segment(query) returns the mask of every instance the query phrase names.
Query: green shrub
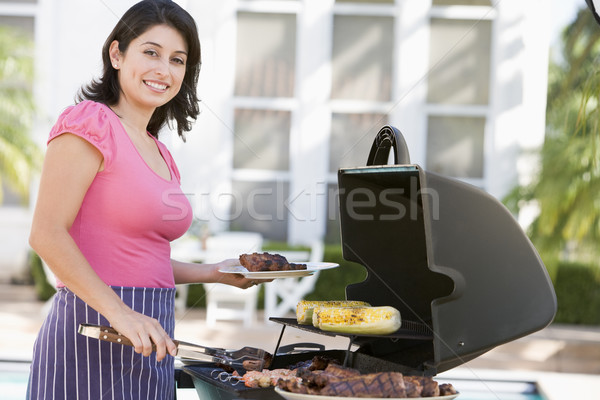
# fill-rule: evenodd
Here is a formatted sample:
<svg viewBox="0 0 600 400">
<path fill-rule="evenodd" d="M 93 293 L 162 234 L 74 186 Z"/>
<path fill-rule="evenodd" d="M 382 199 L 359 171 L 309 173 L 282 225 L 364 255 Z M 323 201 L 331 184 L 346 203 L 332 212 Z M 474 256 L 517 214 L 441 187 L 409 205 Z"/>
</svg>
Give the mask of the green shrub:
<svg viewBox="0 0 600 400">
<path fill-rule="evenodd" d="M 306 296 L 306 300 L 342 300 L 346 299 L 345 289 L 347 285 L 363 281 L 366 277 L 366 269 L 362 266 L 353 262 L 346 261 L 342 255 L 342 250 L 340 245 L 325 245 L 323 261 L 338 263 L 340 266 L 334 269 L 326 270 L 321 272 L 317 281 L 314 291 Z"/>
<path fill-rule="evenodd" d="M 51 298 L 55 294 L 56 290 L 48 281 L 44 270 L 42 265 L 42 261 L 40 257 L 35 252 L 31 251 L 29 254 L 29 265 L 34 284 L 35 289 L 37 297 L 40 301 L 45 301 Z"/>
<path fill-rule="evenodd" d="M 188 295 L 186 305 L 189 308 L 202 308 L 206 307 L 205 290 L 202 284 L 189 284 Z"/>
<path fill-rule="evenodd" d="M 557 313 L 554 322 L 569 324 L 596 325 L 600 325 L 600 272 L 598 267 L 594 266 L 577 263 L 560 263 L 557 268 L 556 278 L 554 280 L 554 285 L 557 297 Z"/>
</svg>

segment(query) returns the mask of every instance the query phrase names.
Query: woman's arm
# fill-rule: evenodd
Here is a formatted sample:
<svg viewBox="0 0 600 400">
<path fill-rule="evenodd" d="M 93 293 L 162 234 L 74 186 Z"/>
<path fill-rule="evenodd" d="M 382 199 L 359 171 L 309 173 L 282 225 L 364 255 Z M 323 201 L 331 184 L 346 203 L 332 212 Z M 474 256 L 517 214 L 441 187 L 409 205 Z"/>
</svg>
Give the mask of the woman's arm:
<svg viewBox="0 0 600 400">
<path fill-rule="evenodd" d="M 65 133 L 52 140 L 48 146 L 41 177 L 40 186 L 29 239 L 31 247 L 42 257 L 60 281 L 84 301 L 108 319 L 113 327 L 134 342 L 136 352 L 148 355 L 152 352 L 152 340 L 157 346 L 157 359 L 163 359 L 167 351 L 173 353 L 176 347 L 157 320 L 138 313 L 127 307 L 113 290 L 101 280 L 89 264 L 70 235 L 69 230 L 80 208 L 84 197 L 96 174 L 103 167 L 103 157 L 97 149 L 85 140 L 74 135 Z"/>
<path fill-rule="evenodd" d="M 207 264 L 187 263 L 171 259 L 171 263 L 173 268 L 174 278 L 176 284 L 193 283 L 221 283 L 230 285 L 245 289 L 258 283 L 267 282 L 272 280 L 252 280 L 245 278 L 240 274 L 219 273 L 219 268 L 227 266 L 232 266 L 241 265 L 238 259 L 230 259 L 214 264 Z"/>
</svg>

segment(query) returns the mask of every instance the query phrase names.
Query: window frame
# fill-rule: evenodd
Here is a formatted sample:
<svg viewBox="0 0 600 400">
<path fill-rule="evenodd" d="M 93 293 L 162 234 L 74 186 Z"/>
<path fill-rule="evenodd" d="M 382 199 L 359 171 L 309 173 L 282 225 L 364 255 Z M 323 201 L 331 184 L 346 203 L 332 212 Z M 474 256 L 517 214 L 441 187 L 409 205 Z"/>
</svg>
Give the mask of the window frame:
<svg viewBox="0 0 600 400">
<path fill-rule="evenodd" d="M 493 108 L 494 98 L 494 87 L 493 82 L 495 74 L 496 44 L 496 21 L 498 13 L 494 6 L 479 6 L 455 5 L 453 6 L 430 6 L 429 19 L 436 19 L 486 21 L 491 21 L 490 50 L 490 61 L 488 101 L 487 105 L 462 105 L 431 103 L 425 102 L 424 113 L 426 118 L 439 116 L 448 117 L 478 117 L 485 118 L 483 137 L 484 144 L 483 153 L 483 178 L 455 177 L 460 180 L 485 189 L 489 178 L 489 162 L 493 158 L 494 120 Z M 424 165 L 427 160 L 427 154 L 425 154 Z M 429 134 L 427 129 L 425 135 Z"/>
</svg>

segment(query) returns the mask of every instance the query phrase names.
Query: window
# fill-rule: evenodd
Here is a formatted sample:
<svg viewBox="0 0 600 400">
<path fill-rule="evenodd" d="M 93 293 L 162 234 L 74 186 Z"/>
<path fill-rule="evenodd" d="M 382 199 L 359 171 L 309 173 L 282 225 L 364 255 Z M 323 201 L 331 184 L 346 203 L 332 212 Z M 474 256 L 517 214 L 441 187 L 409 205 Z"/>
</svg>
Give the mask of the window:
<svg viewBox="0 0 600 400">
<path fill-rule="evenodd" d="M 393 45 L 393 19 L 388 17 L 354 16 L 339 15 L 334 17 L 332 68 L 332 99 L 338 99 L 372 101 L 389 101 L 391 96 Z"/>
<path fill-rule="evenodd" d="M 10 16 L 0 15 L 0 26 L 14 28 L 20 31 L 28 36 L 33 40 L 34 34 L 34 25 L 35 21 L 33 17 L 23 16 Z"/>
<path fill-rule="evenodd" d="M 339 168 L 362 166 L 366 165 L 368 155 L 370 151 L 374 138 L 380 127 L 387 123 L 387 116 L 380 114 L 338 114 L 333 114 L 332 123 L 332 130 L 329 147 L 330 151 L 329 169 L 330 173 L 335 174 Z"/>
<path fill-rule="evenodd" d="M 294 15 L 239 12 L 238 19 L 236 73 L 235 96 L 276 97 L 292 97 L 294 93 L 295 43 L 296 28 Z"/>
<path fill-rule="evenodd" d="M 491 1 L 489 0 L 433 0 L 432 3 L 435 6 L 465 5 L 472 6 L 492 6 Z"/>
<path fill-rule="evenodd" d="M 485 161 L 486 123 L 490 113 L 489 106 L 491 71 L 492 33 L 493 14 L 490 1 L 478 0 L 434 0 L 430 23 L 429 68 L 427 94 L 427 117 L 426 168 L 435 172 L 465 180 L 485 188 Z M 455 9 L 453 13 L 437 12 L 445 7 Z"/>
<path fill-rule="evenodd" d="M 287 171 L 289 167 L 289 147 L 290 113 L 285 111 L 269 110 L 237 109 L 235 114 L 234 159 L 234 169 L 256 169 L 276 171 Z"/>
<path fill-rule="evenodd" d="M 465 117 L 431 116 L 428 123 L 427 150 L 428 157 L 426 166 L 427 170 L 441 174 L 461 178 L 483 178 L 484 168 L 483 161 L 484 130 L 485 118 Z"/>
<path fill-rule="evenodd" d="M 487 105 L 489 96 L 489 86 L 491 25 L 490 21 L 455 20 L 432 18 L 431 25 L 430 60 L 428 86 L 428 103 L 454 104 Z"/>
<path fill-rule="evenodd" d="M 331 131 L 329 141 L 329 184 L 327 194 L 327 220 L 325 237 L 328 242 L 340 241 L 337 182 L 337 172 L 338 168 L 365 166 L 375 136 L 380 128 L 389 122 L 386 112 L 393 108 L 394 55 L 395 51 L 394 32 L 395 23 L 393 7 L 378 7 L 377 3 L 393 5 L 393 1 L 340 1 L 336 3 L 365 3 L 354 7 L 334 9 L 334 16 L 332 46 Z"/>
<path fill-rule="evenodd" d="M 296 40 L 296 16 L 291 14 L 252 12 L 237 12 L 237 23 L 235 96 L 238 101 L 234 111 L 234 121 L 233 162 L 234 174 L 230 229 L 258 231 L 267 239 L 286 240 L 288 217 L 283 205 L 289 192 L 291 110 L 288 99 L 294 97 Z"/>
<path fill-rule="evenodd" d="M 336 3 L 363 3 L 378 4 L 376 3 L 385 4 L 393 4 L 395 0 L 336 0 Z"/>
<path fill-rule="evenodd" d="M 234 180 L 232 186 L 230 230 L 241 231 L 251 231 L 261 233 L 265 238 L 280 241 L 287 241 L 288 211 L 284 203 L 289 196 L 289 184 L 282 181 L 262 181 L 258 182 Z"/>
<path fill-rule="evenodd" d="M 341 168 L 365 166 L 374 138 L 381 126 L 387 125 L 387 114 L 347 114 L 337 113 L 332 115 L 332 129 L 329 146 L 330 151 L 329 170 L 332 176 L 327 193 L 327 210 L 326 241 L 335 243 L 340 240 L 339 206 L 338 202 L 337 171 Z"/>
</svg>

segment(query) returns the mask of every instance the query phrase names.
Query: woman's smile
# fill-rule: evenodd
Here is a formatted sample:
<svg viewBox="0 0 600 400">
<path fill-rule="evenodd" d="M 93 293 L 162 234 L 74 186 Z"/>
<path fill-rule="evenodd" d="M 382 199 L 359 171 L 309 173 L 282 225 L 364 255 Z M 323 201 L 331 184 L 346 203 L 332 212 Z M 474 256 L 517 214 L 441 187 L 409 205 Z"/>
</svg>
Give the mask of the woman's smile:
<svg viewBox="0 0 600 400">
<path fill-rule="evenodd" d="M 148 86 L 156 90 L 161 91 L 165 91 L 169 86 L 166 84 L 161 83 L 153 81 L 144 80 L 144 83 Z"/>
</svg>

